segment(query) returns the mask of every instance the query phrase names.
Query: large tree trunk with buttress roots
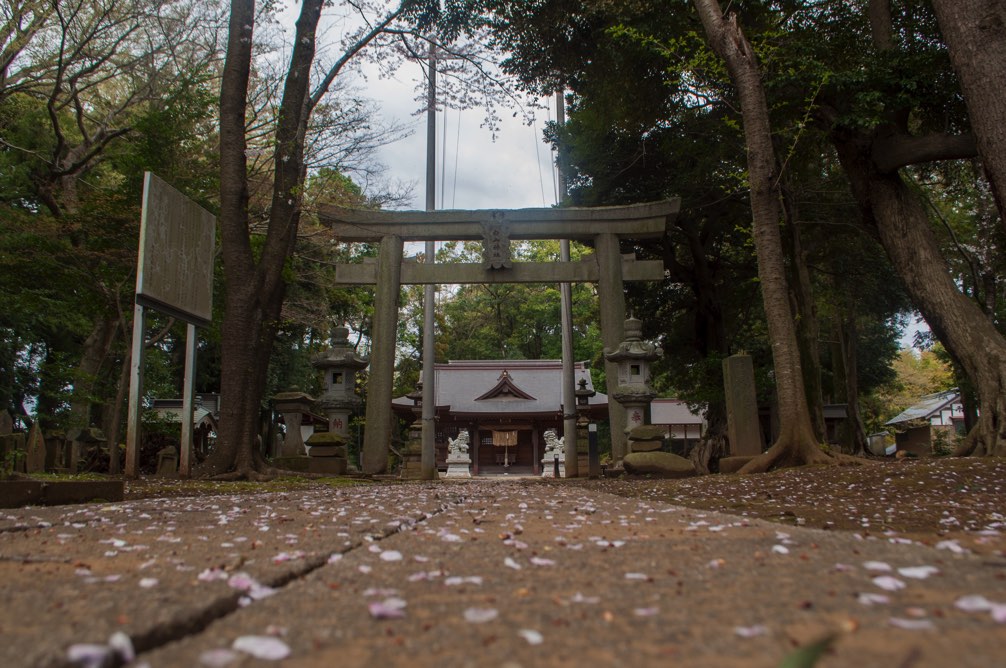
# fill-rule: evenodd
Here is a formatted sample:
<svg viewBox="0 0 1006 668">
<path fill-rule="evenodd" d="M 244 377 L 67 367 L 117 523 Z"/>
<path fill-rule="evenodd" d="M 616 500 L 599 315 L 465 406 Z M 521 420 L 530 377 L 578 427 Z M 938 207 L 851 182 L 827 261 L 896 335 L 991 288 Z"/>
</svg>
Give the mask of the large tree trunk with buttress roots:
<svg viewBox="0 0 1006 668">
<path fill-rule="evenodd" d="M 979 398 L 980 417 L 960 448 L 958 454 L 1006 455 L 1006 341 L 976 304 L 960 292 L 941 253 L 922 203 L 897 172 L 881 172 L 872 160 L 873 138 L 854 131 L 835 131 L 832 139 L 867 222 L 875 226 L 879 238 L 915 304 L 937 337 L 960 364 L 974 385 Z"/>
<path fill-rule="evenodd" d="M 780 429 L 779 437 L 769 450 L 746 464 L 741 473 L 761 472 L 774 468 L 815 463 L 830 463 L 835 461 L 818 446 L 810 418 L 803 381 L 799 347 L 791 313 L 782 240 L 779 228 L 782 216 L 776 157 L 774 152 L 768 110 L 755 53 L 739 28 L 735 15 L 724 16 L 717 0 L 693 0 L 713 50 L 725 61 L 731 79 L 739 94 L 747 152 L 748 173 L 758 271 L 772 350 L 779 411 Z"/>
</svg>

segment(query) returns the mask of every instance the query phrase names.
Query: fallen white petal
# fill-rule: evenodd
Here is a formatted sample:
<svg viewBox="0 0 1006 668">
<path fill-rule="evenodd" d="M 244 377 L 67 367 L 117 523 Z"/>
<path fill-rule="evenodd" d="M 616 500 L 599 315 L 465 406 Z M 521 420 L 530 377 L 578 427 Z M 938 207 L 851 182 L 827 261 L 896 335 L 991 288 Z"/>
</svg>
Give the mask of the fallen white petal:
<svg viewBox="0 0 1006 668">
<path fill-rule="evenodd" d="M 67 650 L 67 659 L 72 663 L 85 668 L 100 668 L 109 662 L 114 651 L 106 645 L 88 644 L 72 644 Z"/>
<path fill-rule="evenodd" d="M 529 561 L 533 564 L 537 566 L 550 566 L 555 565 L 555 561 L 550 559 L 538 557 L 531 557 Z"/>
<path fill-rule="evenodd" d="M 880 571 L 887 572 L 893 570 L 891 566 L 885 562 L 873 561 L 868 561 L 863 563 L 863 567 L 867 570 L 874 571 Z"/>
<path fill-rule="evenodd" d="M 233 575 L 228 579 L 228 585 L 232 588 L 242 591 L 247 591 L 257 584 L 256 580 L 246 573 L 241 572 Z"/>
<path fill-rule="evenodd" d="M 936 628 L 931 621 L 927 619 L 915 619 L 891 618 L 887 622 L 892 626 L 907 630 L 933 630 Z"/>
<path fill-rule="evenodd" d="M 400 561 L 404 558 L 401 553 L 394 550 L 387 550 L 380 553 L 380 559 L 387 562 Z"/>
<path fill-rule="evenodd" d="M 656 616 L 661 610 L 657 607 L 648 607 L 646 608 L 635 608 L 633 611 L 634 614 L 639 617 L 647 617 Z"/>
<path fill-rule="evenodd" d="M 890 598 L 886 595 L 865 592 L 858 594 L 857 599 L 859 603 L 869 606 L 879 604 L 887 604 L 890 602 Z"/>
<path fill-rule="evenodd" d="M 981 595 L 968 595 L 960 598 L 955 601 L 954 606 L 959 609 L 966 612 L 977 612 L 988 611 L 992 609 L 993 603 Z"/>
<path fill-rule="evenodd" d="M 511 557 L 506 557 L 504 560 L 504 565 L 509 568 L 516 570 L 521 570 L 522 567 Z"/>
<path fill-rule="evenodd" d="M 239 654 L 229 649 L 221 648 L 204 651 L 200 655 L 199 660 L 200 664 L 213 668 L 222 668 L 238 659 Z"/>
<path fill-rule="evenodd" d="M 157 578 L 142 578 L 139 582 L 139 586 L 142 588 L 152 588 L 158 585 L 159 582 Z"/>
<path fill-rule="evenodd" d="M 734 630 L 735 635 L 744 638 L 751 638 L 768 634 L 769 630 L 765 625 L 754 625 L 745 627 L 741 626 L 735 627 Z"/>
<path fill-rule="evenodd" d="M 535 630 L 529 629 L 522 629 L 518 631 L 518 635 L 525 639 L 530 645 L 540 645 L 543 641 L 543 637 L 541 633 Z"/>
<path fill-rule="evenodd" d="M 126 663 L 132 662 L 136 657 L 134 647 L 131 638 L 125 633 L 121 631 L 116 631 L 109 637 L 108 646 Z"/>
<path fill-rule="evenodd" d="M 263 660 L 280 660 L 290 656 L 290 647 L 280 639 L 269 636 L 241 636 L 234 641 L 232 645 L 233 649 Z"/>
<path fill-rule="evenodd" d="M 392 619 L 401 618 L 405 616 L 404 608 L 406 607 L 406 602 L 399 598 L 391 597 L 383 600 L 371 602 L 368 606 L 369 611 L 372 617 L 376 619 Z"/>
<path fill-rule="evenodd" d="M 789 554 L 789 549 L 782 545 L 777 545 L 772 546 L 772 552 L 779 554 Z"/>
<path fill-rule="evenodd" d="M 498 610 L 491 608 L 469 608 L 464 611 L 463 616 L 466 621 L 472 623 L 484 623 L 492 621 L 498 617 Z"/>
<path fill-rule="evenodd" d="M 642 580 L 646 580 L 649 578 L 646 574 L 635 572 L 625 573 L 625 580 L 633 580 L 638 581 Z"/>
<path fill-rule="evenodd" d="M 890 591 L 895 591 L 906 588 L 905 582 L 891 576 L 877 576 L 872 580 L 875 585 L 883 589 Z"/>
<path fill-rule="evenodd" d="M 945 549 L 957 554 L 961 554 L 967 552 L 967 550 L 959 545 L 958 541 L 954 540 L 943 540 L 935 544 L 936 549 Z"/>
<path fill-rule="evenodd" d="M 600 597 L 594 596 L 584 596 L 582 593 L 578 592 L 570 598 L 570 602 L 574 603 L 595 604 L 600 601 Z"/>
<path fill-rule="evenodd" d="M 898 573 L 904 577 L 915 579 L 925 579 L 932 575 L 936 574 L 940 572 L 938 568 L 931 566 L 919 566 L 915 567 L 906 567 L 898 569 Z"/>
</svg>

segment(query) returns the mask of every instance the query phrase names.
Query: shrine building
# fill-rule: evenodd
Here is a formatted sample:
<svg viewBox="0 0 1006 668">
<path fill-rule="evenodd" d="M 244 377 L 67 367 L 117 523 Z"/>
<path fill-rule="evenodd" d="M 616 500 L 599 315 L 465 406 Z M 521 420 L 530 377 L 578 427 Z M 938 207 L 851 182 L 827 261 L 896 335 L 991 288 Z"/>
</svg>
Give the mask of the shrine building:
<svg viewBox="0 0 1006 668">
<path fill-rule="evenodd" d="M 500 361 L 455 361 L 435 365 L 436 464 L 439 469 L 446 470 L 448 438 L 456 438 L 461 430 L 468 429 L 473 475 L 511 474 L 536 475 L 541 474 L 541 459 L 545 449 L 544 431 L 551 429 L 562 436 L 563 410 L 561 399 L 562 364 L 560 360 L 504 360 Z M 410 423 L 419 417 L 421 409 L 421 393 L 417 392 L 392 400 L 394 414 Z M 607 419 L 608 401 L 606 394 L 598 393 L 588 399 L 585 407 L 581 406 L 579 413 L 592 421 Z M 594 390 L 586 363 L 574 364 L 574 379 L 576 386 Z"/>
</svg>

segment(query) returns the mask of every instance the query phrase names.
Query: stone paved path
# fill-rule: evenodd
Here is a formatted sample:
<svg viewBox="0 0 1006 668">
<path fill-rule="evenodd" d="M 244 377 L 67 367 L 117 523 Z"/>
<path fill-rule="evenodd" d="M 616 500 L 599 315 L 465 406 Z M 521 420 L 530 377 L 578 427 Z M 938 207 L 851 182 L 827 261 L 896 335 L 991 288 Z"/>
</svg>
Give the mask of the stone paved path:
<svg viewBox="0 0 1006 668">
<path fill-rule="evenodd" d="M 137 652 L 136 666 L 240 666 L 274 663 L 252 655 L 280 650 L 288 666 L 776 666 L 796 648 L 835 631 L 841 635 L 818 666 L 1006 666 L 1006 606 L 1006 564 L 1003 560 L 880 540 L 863 541 L 851 534 L 800 529 L 605 494 L 556 482 L 482 480 L 464 483 L 376 485 L 341 490 L 157 500 L 112 504 L 0 511 L 0 666 L 72 666 L 71 657 L 97 653 L 117 631 L 129 637 Z"/>
</svg>

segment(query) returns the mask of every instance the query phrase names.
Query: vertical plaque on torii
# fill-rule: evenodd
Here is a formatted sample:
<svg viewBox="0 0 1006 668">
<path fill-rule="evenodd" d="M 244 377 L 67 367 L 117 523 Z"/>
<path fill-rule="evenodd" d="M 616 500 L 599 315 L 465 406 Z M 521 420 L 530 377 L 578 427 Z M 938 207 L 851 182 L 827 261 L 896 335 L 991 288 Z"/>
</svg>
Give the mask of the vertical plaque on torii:
<svg viewBox="0 0 1006 668">
<path fill-rule="evenodd" d="M 487 269 L 508 269 L 512 267 L 510 248 L 510 227 L 504 218 L 502 212 L 495 212 L 490 220 L 482 223 L 483 237 L 483 266 Z"/>
</svg>

